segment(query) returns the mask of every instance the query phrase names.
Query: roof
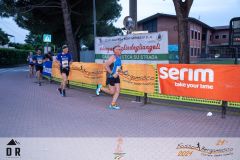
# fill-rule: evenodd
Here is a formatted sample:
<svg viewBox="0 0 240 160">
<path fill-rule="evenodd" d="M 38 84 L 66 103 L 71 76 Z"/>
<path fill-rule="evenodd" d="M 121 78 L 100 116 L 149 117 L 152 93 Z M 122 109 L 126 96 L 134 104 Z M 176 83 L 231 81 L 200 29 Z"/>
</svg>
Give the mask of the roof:
<svg viewBox="0 0 240 160">
<path fill-rule="evenodd" d="M 163 17 L 176 18 L 176 15 L 165 14 L 161 13 L 156 13 L 158 14 L 155 14 L 151 16 L 146 18 L 139 21 L 138 20 L 138 24 L 140 24 L 146 22 L 150 20 L 152 20 L 159 17 Z M 189 17 L 189 21 L 194 22 L 198 24 L 203 26 L 204 27 L 214 30 L 214 28 L 206 24 L 201 21 L 191 17 Z"/>
<path fill-rule="evenodd" d="M 225 25 L 227 26 L 218 26 L 212 27 L 216 30 L 229 30 L 229 25 Z"/>
<path fill-rule="evenodd" d="M 146 22 L 150 20 L 152 20 L 161 16 L 167 17 L 176 18 L 176 15 L 165 14 L 161 13 L 156 13 L 158 14 L 155 14 L 151 16 L 141 20 L 136 23 L 141 23 L 139 24 Z"/>
</svg>

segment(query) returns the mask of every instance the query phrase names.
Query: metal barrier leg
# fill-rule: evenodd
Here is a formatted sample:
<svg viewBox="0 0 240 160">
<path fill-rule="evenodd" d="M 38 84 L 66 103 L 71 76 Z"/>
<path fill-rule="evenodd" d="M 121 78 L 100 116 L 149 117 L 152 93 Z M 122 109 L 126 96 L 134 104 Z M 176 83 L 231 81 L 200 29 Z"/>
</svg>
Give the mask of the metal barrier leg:
<svg viewBox="0 0 240 160">
<path fill-rule="evenodd" d="M 67 88 L 70 88 L 70 84 L 68 79 L 67 82 Z"/>
<path fill-rule="evenodd" d="M 53 82 L 52 77 L 50 77 L 49 80 L 50 84 Z"/>
<path fill-rule="evenodd" d="M 141 97 L 140 96 L 136 96 L 136 102 L 141 102 Z"/>
<path fill-rule="evenodd" d="M 147 95 L 147 93 L 144 93 L 144 105 L 147 104 L 148 100 Z"/>
<path fill-rule="evenodd" d="M 227 105 L 227 101 L 222 101 L 222 118 L 225 118 L 226 114 Z"/>
</svg>

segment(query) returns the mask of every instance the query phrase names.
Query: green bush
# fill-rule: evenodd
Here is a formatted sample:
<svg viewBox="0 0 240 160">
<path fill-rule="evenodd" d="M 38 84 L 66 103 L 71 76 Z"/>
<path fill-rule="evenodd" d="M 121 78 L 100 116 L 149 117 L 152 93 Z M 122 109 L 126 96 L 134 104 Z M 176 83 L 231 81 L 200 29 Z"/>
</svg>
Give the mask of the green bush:
<svg viewBox="0 0 240 160">
<path fill-rule="evenodd" d="M 21 64 L 27 64 L 27 57 L 30 51 L 26 50 L 13 49 L 1 48 L 0 49 L 0 67 L 7 66 L 9 66 Z"/>
</svg>

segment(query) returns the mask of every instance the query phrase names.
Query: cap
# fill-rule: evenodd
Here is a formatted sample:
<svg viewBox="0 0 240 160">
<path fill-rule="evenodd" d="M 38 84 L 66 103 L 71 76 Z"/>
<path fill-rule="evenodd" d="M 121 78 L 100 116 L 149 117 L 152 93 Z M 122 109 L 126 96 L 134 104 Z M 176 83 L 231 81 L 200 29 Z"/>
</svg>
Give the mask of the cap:
<svg viewBox="0 0 240 160">
<path fill-rule="evenodd" d="M 68 46 L 67 45 L 63 45 L 62 48 L 63 49 L 68 48 Z"/>
</svg>

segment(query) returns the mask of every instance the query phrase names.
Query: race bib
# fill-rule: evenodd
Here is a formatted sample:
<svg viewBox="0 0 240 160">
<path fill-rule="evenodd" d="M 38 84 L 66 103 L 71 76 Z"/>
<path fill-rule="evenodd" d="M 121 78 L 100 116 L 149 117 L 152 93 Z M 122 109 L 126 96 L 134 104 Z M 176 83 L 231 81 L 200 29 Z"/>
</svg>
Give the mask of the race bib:
<svg viewBox="0 0 240 160">
<path fill-rule="evenodd" d="M 117 74 L 119 74 L 119 70 L 121 70 L 121 66 L 117 66 L 116 71 Z"/>
<path fill-rule="evenodd" d="M 62 67 L 64 68 L 68 67 L 68 60 L 63 60 L 62 63 Z"/>
<path fill-rule="evenodd" d="M 41 59 L 39 59 L 37 60 L 38 64 L 42 64 L 43 62 L 43 60 Z"/>
</svg>

